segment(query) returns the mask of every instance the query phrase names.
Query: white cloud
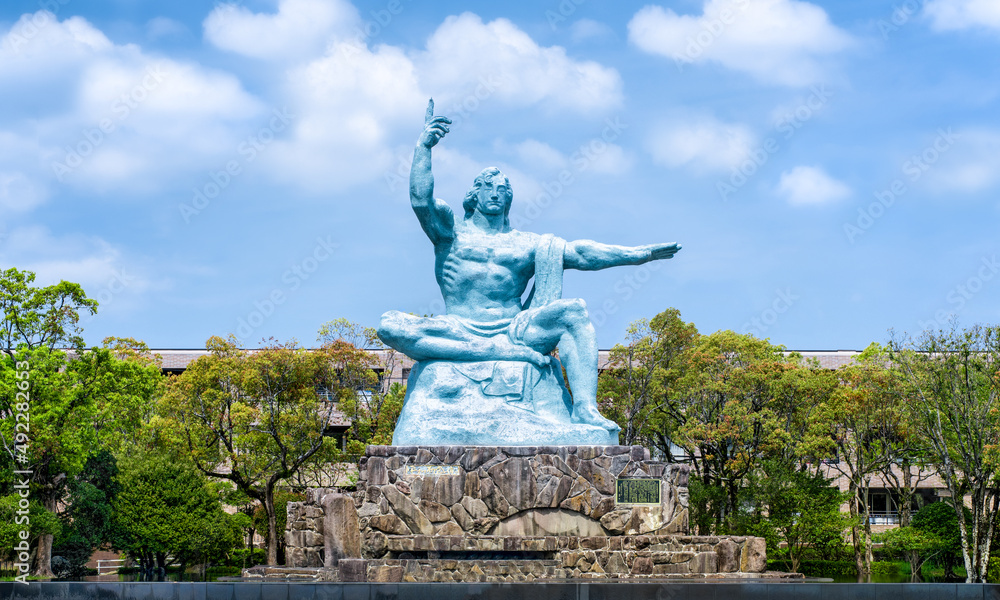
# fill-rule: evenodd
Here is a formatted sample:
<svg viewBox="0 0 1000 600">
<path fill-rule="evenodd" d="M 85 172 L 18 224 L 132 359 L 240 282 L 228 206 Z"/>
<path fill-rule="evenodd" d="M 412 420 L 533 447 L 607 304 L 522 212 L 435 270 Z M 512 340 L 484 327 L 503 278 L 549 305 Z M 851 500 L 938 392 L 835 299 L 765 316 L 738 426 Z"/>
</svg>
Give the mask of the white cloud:
<svg viewBox="0 0 1000 600">
<path fill-rule="evenodd" d="M 576 21 L 571 25 L 570 31 L 573 42 L 580 43 L 597 40 L 609 39 L 614 37 L 614 30 L 606 24 L 590 19 L 583 18 Z"/>
<path fill-rule="evenodd" d="M 434 95 L 437 113 L 452 117 L 458 122 L 476 110 L 480 103 L 495 100 L 502 104 L 518 106 L 537 105 L 581 111 L 610 107 L 620 100 L 620 79 L 615 71 L 590 62 L 575 62 L 559 47 L 544 48 L 503 18 L 485 25 L 478 16 L 469 13 L 447 19 L 429 39 L 426 50 L 408 54 L 400 48 L 385 44 L 370 48 L 357 38 L 337 41 L 320 57 L 289 70 L 285 91 L 297 115 L 291 138 L 278 142 L 265 160 L 277 178 L 314 191 L 345 188 L 363 182 L 395 176 L 399 159 L 394 149 L 416 135 L 428 96 Z"/>
<path fill-rule="evenodd" d="M 194 64 L 146 55 L 137 45 L 113 45 L 103 34 L 78 16 L 61 21 L 45 11 L 25 16 L 5 34 L 0 59 L 0 86 L 14 86 L 33 97 L 62 99 L 34 110 L 30 120 L 16 114 L 0 115 L 0 132 L 6 127 L 11 133 L 0 135 L 6 170 L 21 174 L 8 183 L 17 194 L 29 189 L 42 190 L 53 180 L 99 193 L 120 189 L 155 191 L 179 173 L 205 169 L 222 152 L 233 153 L 248 124 L 267 109 L 243 89 L 237 77 Z M 12 155 L 18 166 L 12 170 L 8 157 Z M 34 205 L 45 195 L 36 193 Z"/>
<path fill-rule="evenodd" d="M 96 298 L 99 290 L 103 289 L 117 277 L 122 285 L 111 287 L 127 289 L 131 293 L 140 293 L 159 286 L 148 278 L 145 268 L 139 266 L 134 256 L 127 259 L 119 249 L 99 237 L 75 234 L 57 236 L 42 226 L 30 226 L 15 229 L 6 233 L 0 247 L 0 256 L 5 264 L 16 264 L 19 269 L 31 271 L 36 274 L 35 286 L 51 285 L 65 280 L 81 284 L 90 297 Z"/>
<path fill-rule="evenodd" d="M 32 119 L 9 111 L 0 117 L 0 134 L 8 130 L 16 144 L 9 154 L 32 157 L 4 163 L 2 171 L 11 174 L 5 202 L 29 188 L 43 191 L 55 182 L 99 194 L 124 191 L 148 194 L 186 178 L 203 180 L 238 156 L 239 144 L 269 122 L 271 109 L 287 109 L 293 116 L 291 126 L 277 135 L 253 166 L 260 176 L 313 191 L 341 190 L 363 182 L 379 181 L 396 166 L 397 148 L 413 144 L 428 96 L 435 95 L 441 115 L 468 116 L 480 102 L 495 101 L 502 106 L 541 106 L 546 111 L 590 112 L 616 105 L 622 99 L 619 73 L 594 62 L 572 60 L 561 47 L 541 47 L 525 33 L 503 18 L 486 24 L 470 12 L 444 21 L 430 37 L 425 49 L 411 51 L 384 43 L 370 48 L 359 31 L 357 11 L 344 0 L 280 0 L 276 14 L 254 13 L 237 5 L 220 5 L 204 21 L 206 39 L 222 48 L 250 57 L 273 57 L 284 60 L 282 82 L 265 92 L 275 101 L 271 108 L 246 90 L 235 75 L 193 63 L 152 56 L 136 45 L 116 45 L 88 22 L 76 17 L 62 21 L 43 11 L 34 19 L 42 24 L 25 37 L 17 26 L 6 34 L 0 53 L 0 85 L 16 86 L 30 95 L 53 99 L 51 108 L 30 107 Z M 617 169 L 614 158 L 623 156 L 612 150 L 599 168 Z M 36 205 L 45 195 L 40 192 L 22 206 Z M 160 30 L 172 30 L 171 23 L 159 23 Z M 19 26 L 34 25 L 28 15 Z"/>
<path fill-rule="evenodd" d="M 984 27 L 1000 30 L 1000 4 L 995 0 L 929 0 L 924 8 L 924 13 L 932 20 L 932 27 L 936 30 L 956 30 L 979 27 Z"/>
<path fill-rule="evenodd" d="M 588 163 L 587 168 L 597 173 L 612 175 L 619 175 L 629 171 L 632 166 L 632 158 L 623 148 L 615 144 L 608 143 L 603 151 L 595 154 L 593 159 Z"/>
<path fill-rule="evenodd" d="M 568 109 L 583 113 L 615 107 L 622 101 L 621 79 L 617 71 L 592 61 L 578 61 L 567 56 L 565 49 L 558 46 L 542 47 L 507 19 L 498 19 L 484 24 L 480 17 L 470 12 L 457 16 L 448 17 L 427 41 L 427 50 L 415 56 L 414 61 L 419 70 L 421 86 L 442 100 L 442 109 L 474 103 L 494 98 L 514 107 L 540 104 L 548 110 Z"/>
<path fill-rule="evenodd" d="M 755 142 L 755 136 L 746 126 L 722 122 L 710 116 L 690 116 L 660 123 L 653 127 L 646 141 L 647 149 L 657 163 L 673 168 L 684 166 L 689 166 L 698 171 L 730 170 L 738 167 L 748 156 Z"/>
<path fill-rule="evenodd" d="M 359 19 L 356 9 L 346 0 L 280 0 L 277 14 L 256 13 L 236 4 L 221 4 L 214 9 L 205 20 L 203 24 L 206 39 L 219 48 L 253 58 L 273 60 L 293 58 L 306 58 L 320 55 L 335 34 L 345 35 L 358 25 Z"/>
<path fill-rule="evenodd" d="M 415 137 L 422 120 L 427 97 L 419 89 L 413 65 L 401 50 L 384 44 L 373 51 L 347 43 L 339 43 L 323 57 L 290 71 L 287 91 L 296 113 L 291 138 L 275 142 L 275 152 L 268 152 L 266 160 L 273 167 L 276 177 L 312 189 L 341 189 L 360 182 L 380 178 L 393 164 L 394 155 L 390 150 L 396 141 L 397 132 L 409 129 Z"/>
<path fill-rule="evenodd" d="M 74 85 L 76 78 L 67 76 L 68 72 L 78 71 L 79 65 L 86 63 L 94 55 L 111 51 L 115 47 L 106 36 L 81 17 L 72 17 L 60 22 L 54 14 L 45 10 L 30 14 L 24 14 L 0 39 L 0 85 L 9 86 L 17 85 L 21 93 L 29 93 L 40 83 Z"/>
<path fill-rule="evenodd" d="M 149 39 L 156 40 L 161 38 L 179 36 L 189 32 L 188 28 L 181 22 L 165 17 L 156 17 L 148 21 L 146 25 L 146 34 Z"/>
<path fill-rule="evenodd" d="M 798 166 L 789 171 L 783 172 L 779 181 L 778 191 L 784 195 L 792 205 L 821 205 L 848 197 L 851 193 L 850 188 L 843 183 L 832 178 L 819 167 L 803 166 Z"/>
<path fill-rule="evenodd" d="M 630 41 L 646 52 L 672 58 L 680 68 L 687 64 L 715 61 L 731 69 L 748 73 L 762 81 L 794 86 L 807 85 L 823 79 L 826 68 L 823 60 L 849 47 L 854 42 L 847 33 L 833 25 L 822 8 L 811 3 L 792 0 L 706 0 L 701 16 L 679 15 L 672 10 L 653 5 L 647 6 L 637 12 L 628 24 Z"/>
<path fill-rule="evenodd" d="M 552 170 L 564 167 L 568 164 L 568 160 L 566 156 L 548 144 L 533 139 L 529 139 L 518 144 L 515 148 L 516 153 L 522 162 L 535 168 Z"/>
<path fill-rule="evenodd" d="M 630 170 L 632 163 L 632 159 L 621 146 L 595 138 L 574 149 L 568 156 L 545 143 L 530 138 L 514 146 L 513 150 L 522 164 L 536 172 L 551 174 L 567 169 L 575 173 L 591 172 L 609 175 L 619 175 Z"/>
<path fill-rule="evenodd" d="M 48 194 L 47 190 L 31 180 L 21 172 L 0 171 L 0 208 L 6 212 L 25 212 L 42 203 L 46 198 Z"/>
<path fill-rule="evenodd" d="M 952 134 L 956 141 L 952 144 L 946 145 L 940 142 L 937 147 L 930 146 L 919 156 L 912 157 L 907 164 L 911 166 L 907 172 L 912 176 L 919 172 L 921 176 L 926 178 L 931 189 L 938 193 L 953 193 L 972 194 L 988 190 L 1000 184 L 1000 131 L 987 129 L 969 129 Z"/>
</svg>

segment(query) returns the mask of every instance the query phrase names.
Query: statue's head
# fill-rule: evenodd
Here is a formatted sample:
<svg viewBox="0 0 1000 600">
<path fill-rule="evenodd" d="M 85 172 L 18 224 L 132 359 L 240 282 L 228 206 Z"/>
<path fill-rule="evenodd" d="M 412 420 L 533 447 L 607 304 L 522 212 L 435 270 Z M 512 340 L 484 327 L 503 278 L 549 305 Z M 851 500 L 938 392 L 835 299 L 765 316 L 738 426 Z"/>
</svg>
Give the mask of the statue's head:
<svg viewBox="0 0 1000 600">
<path fill-rule="evenodd" d="M 467 193 L 463 202 L 463 207 L 465 211 L 465 219 L 469 219 L 477 209 L 485 215 L 494 215 L 503 214 L 506 222 L 510 210 L 512 199 L 512 189 L 508 179 L 497 167 L 487 167 L 475 179 L 472 187 Z"/>
</svg>

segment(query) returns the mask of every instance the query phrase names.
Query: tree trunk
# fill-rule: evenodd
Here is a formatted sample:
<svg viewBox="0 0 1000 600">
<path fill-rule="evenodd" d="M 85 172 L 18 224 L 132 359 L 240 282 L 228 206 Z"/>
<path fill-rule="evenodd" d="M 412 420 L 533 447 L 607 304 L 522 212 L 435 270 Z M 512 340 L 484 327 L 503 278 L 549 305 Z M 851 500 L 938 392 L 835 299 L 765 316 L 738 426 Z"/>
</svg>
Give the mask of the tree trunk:
<svg viewBox="0 0 1000 600">
<path fill-rule="evenodd" d="M 278 546 L 276 516 L 276 512 L 273 486 L 267 486 L 265 490 L 265 497 L 264 502 L 268 520 L 268 524 L 267 565 L 278 566 Z"/>
<path fill-rule="evenodd" d="M 966 572 L 966 583 L 973 583 L 974 569 L 972 558 L 972 552 L 969 547 L 968 538 L 969 533 L 967 529 L 963 507 L 964 509 L 963 495 L 958 491 L 957 486 L 951 490 L 952 492 L 952 504 L 956 511 L 960 534 L 962 549 L 962 557 Z"/>
<path fill-rule="evenodd" d="M 904 458 L 901 464 L 903 479 L 903 487 L 900 491 L 900 507 L 899 505 L 900 526 L 903 527 L 910 525 L 913 498 L 915 489 L 911 486 L 912 484 L 911 465 L 908 459 Z"/>
<path fill-rule="evenodd" d="M 43 534 L 39 536 L 36 557 L 36 576 L 43 578 L 51 578 L 54 576 L 51 568 L 51 564 L 53 540 L 53 535 L 49 534 Z M 43 501 L 44 507 L 51 512 L 55 513 L 57 509 L 55 497 L 45 497 Z"/>
<path fill-rule="evenodd" d="M 868 576 L 871 574 L 871 563 L 873 562 L 872 543 L 871 525 L 870 520 L 870 508 L 869 487 L 866 480 L 860 487 L 860 495 L 864 500 L 860 502 L 863 509 L 861 513 L 862 519 L 862 538 L 863 562 L 859 569 L 859 573 Z"/>
<path fill-rule="evenodd" d="M 907 555 L 907 559 L 911 568 L 911 582 L 919 582 L 920 578 L 920 573 L 923 562 L 920 558 L 919 552 L 915 551 L 910 551 L 906 553 Z"/>
<path fill-rule="evenodd" d="M 860 538 L 858 518 L 859 514 L 859 492 L 855 484 L 853 482 L 849 485 L 850 503 L 850 513 L 852 518 L 851 535 L 855 558 L 856 566 L 859 577 L 862 575 L 864 567 L 861 541 Z"/>
</svg>

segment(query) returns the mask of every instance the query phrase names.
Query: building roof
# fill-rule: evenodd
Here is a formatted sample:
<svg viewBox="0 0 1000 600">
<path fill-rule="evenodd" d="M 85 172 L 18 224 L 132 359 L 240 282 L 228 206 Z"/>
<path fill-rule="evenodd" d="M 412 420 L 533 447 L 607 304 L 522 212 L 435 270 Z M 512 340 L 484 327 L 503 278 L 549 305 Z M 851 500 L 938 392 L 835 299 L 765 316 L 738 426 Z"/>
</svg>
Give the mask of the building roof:
<svg viewBox="0 0 1000 600">
<path fill-rule="evenodd" d="M 851 363 L 862 352 L 855 350 L 789 350 L 788 353 L 797 352 L 806 360 L 816 360 L 821 368 L 836 369 Z M 152 353 L 161 356 L 161 369 L 168 372 L 176 372 L 183 371 L 188 365 L 199 357 L 207 355 L 209 351 L 202 349 L 151 349 Z M 599 350 L 599 365 L 603 367 L 608 361 L 610 350 Z M 405 368 L 411 366 L 412 362 L 404 357 L 401 366 Z M 372 349 L 371 352 L 381 352 L 381 350 Z"/>
</svg>

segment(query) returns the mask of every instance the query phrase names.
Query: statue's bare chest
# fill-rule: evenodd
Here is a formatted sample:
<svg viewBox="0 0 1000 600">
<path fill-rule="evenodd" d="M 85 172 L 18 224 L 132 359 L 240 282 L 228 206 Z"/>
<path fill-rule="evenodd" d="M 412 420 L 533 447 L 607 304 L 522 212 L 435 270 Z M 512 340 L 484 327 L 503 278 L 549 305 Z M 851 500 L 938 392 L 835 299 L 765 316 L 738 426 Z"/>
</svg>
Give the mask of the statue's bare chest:
<svg viewBox="0 0 1000 600">
<path fill-rule="evenodd" d="M 497 267 L 517 272 L 532 268 L 534 257 L 534 241 L 522 234 L 516 233 L 494 234 L 468 233 L 460 232 L 455 238 L 449 250 L 447 259 L 464 263 L 473 263 L 468 266 L 478 265 L 482 267 Z"/>
</svg>

